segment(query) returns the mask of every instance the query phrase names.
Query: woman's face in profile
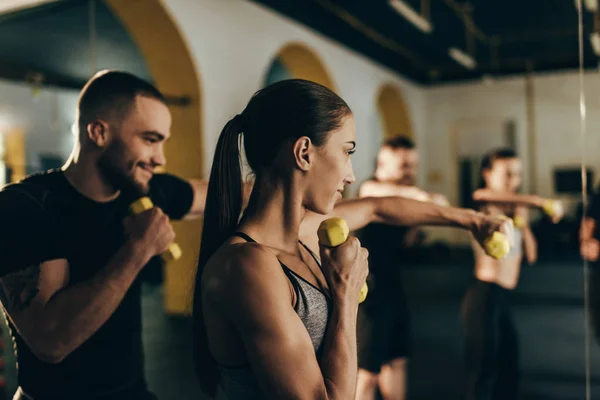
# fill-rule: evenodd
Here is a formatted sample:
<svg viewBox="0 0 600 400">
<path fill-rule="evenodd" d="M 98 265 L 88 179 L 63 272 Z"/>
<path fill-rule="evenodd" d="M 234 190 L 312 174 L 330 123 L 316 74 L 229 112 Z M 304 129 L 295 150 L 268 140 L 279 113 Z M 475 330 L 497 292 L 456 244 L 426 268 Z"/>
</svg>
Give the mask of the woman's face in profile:
<svg viewBox="0 0 600 400">
<path fill-rule="evenodd" d="M 314 149 L 314 166 L 310 169 L 311 179 L 305 200 L 305 206 L 312 211 L 322 214 L 327 214 L 332 211 L 336 202 L 342 198 L 345 187 L 355 181 L 351 159 L 356 147 L 356 141 L 355 124 L 353 116 L 349 114 L 344 120 L 340 128 L 330 133 L 326 142 L 323 146 Z"/>
</svg>

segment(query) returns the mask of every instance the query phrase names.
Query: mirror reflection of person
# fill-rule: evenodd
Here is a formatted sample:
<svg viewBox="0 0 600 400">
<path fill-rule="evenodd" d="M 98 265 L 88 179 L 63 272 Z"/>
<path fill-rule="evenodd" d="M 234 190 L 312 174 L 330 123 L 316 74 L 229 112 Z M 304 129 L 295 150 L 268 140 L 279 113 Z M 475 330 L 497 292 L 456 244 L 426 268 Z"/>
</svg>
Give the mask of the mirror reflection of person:
<svg viewBox="0 0 600 400">
<path fill-rule="evenodd" d="M 410 249 L 421 244 L 423 240 L 422 232 L 418 228 L 407 226 L 396 226 L 380 223 L 372 223 L 364 227 L 360 235 L 363 244 L 370 252 L 370 278 L 371 288 L 367 300 L 359 306 L 358 338 L 359 348 L 359 369 L 356 400 L 374 399 L 378 390 L 385 400 L 401 400 L 406 397 L 407 365 L 411 352 L 410 316 L 402 278 L 402 267 L 408 257 Z M 416 186 L 419 159 L 419 155 L 415 144 L 406 137 L 399 136 L 385 141 L 378 152 L 376 169 L 373 178 L 363 183 L 359 191 L 359 197 L 397 196 L 445 206 L 450 205 L 442 194 L 429 193 Z"/>
<path fill-rule="evenodd" d="M 530 227 L 529 208 L 543 208 L 551 200 L 532 195 L 518 194 L 522 181 L 522 162 L 514 150 L 506 148 L 499 148 L 489 152 L 482 158 L 481 169 L 482 186 L 472 194 L 478 210 L 492 216 L 506 216 L 514 221 L 511 250 L 505 259 L 497 260 L 487 255 L 473 242 L 475 261 L 473 281 L 462 302 L 462 314 L 465 334 L 466 384 L 466 400 L 492 400 L 517 399 L 519 390 L 519 344 L 518 333 L 512 317 L 511 296 L 519 281 L 522 259 L 531 265 L 537 261 L 537 242 Z M 556 224 L 562 217 L 562 207 L 559 202 L 552 202 L 554 205 L 551 218 Z"/>
</svg>

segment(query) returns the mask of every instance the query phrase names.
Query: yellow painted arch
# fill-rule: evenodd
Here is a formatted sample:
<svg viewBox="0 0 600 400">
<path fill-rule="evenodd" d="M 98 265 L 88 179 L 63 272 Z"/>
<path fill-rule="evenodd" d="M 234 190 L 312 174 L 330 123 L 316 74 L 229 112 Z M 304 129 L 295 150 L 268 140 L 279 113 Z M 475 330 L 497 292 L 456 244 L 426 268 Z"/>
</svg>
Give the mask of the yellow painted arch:
<svg viewBox="0 0 600 400">
<path fill-rule="evenodd" d="M 303 44 L 299 43 L 289 43 L 278 52 L 276 57 L 278 58 L 294 78 L 309 80 L 320 84 L 332 90 L 337 93 L 337 89 L 335 84 L 325 65 L 314 50 Z"/>
<path fill-rule="evenodd" d="M 381 120 L 383 130 L 384 140 L 396 136 L 405 136 L 414 140 L 414 135 L 410 115 L 402 94 L 400 89 L 387 83 L 380 91 L 377 100 L 377 105 Z"/>
<path fill-rule="evenodd" d="M 106 3 L 120 20 L 140 50 L 159 90 L 170 96 L 185 96 L 191 100 L 190 104 L 183 106 L 170 106 L 172 117 L 172 135 L 165 149 L 167 160 L 166 171 L 187 179 L 203 177 L 203 160 L 201 112 L 201 89 L 196 67 L 185 42 L 176 25 L 159 0 L 106 0 Z M 201 233 L 201 221 L 174 223 L 178 243 L 184 252 L 181 259 L 165 267 L 164 306 L 168 313 L 179 314 L 188 313 L 191 309 L 191 287 L 196 267 Z"/>
<path fill-rule="evenodd" d="M 23 129 L 17 128 L 13 128 L 4 133 L 0 132 L 0 140 L 4 140 L 0 147 L 4 147 L 4 154 L 0 154 L 0 161 L 4 161 L 7 168 L 11 169 L 11 182 L 19 181 L 25 178 L 26 174 L 26 166 L 25 133 Z M 0 186 L 3 184 L 0 181 Z"/>
</svg>

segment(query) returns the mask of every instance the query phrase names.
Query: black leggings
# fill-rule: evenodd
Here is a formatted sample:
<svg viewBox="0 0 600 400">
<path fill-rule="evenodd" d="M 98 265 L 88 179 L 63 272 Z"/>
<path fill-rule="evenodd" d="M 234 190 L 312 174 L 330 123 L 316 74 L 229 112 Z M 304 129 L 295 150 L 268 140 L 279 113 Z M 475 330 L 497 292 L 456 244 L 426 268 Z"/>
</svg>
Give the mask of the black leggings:
<svg viewBox="0 0 600 400">
<path fill-rule="evenodd" d="M 496 284 L 476 280 L 467 292 L 462 305 L 462 312 L 465 335 L 466 367 L 466 400 L 496 400 L 517 399 L 519 378 L 518 345 L 517 333 L 512 318 L 509 305 L 509 297 L 510 291 Z"/>
</svg>

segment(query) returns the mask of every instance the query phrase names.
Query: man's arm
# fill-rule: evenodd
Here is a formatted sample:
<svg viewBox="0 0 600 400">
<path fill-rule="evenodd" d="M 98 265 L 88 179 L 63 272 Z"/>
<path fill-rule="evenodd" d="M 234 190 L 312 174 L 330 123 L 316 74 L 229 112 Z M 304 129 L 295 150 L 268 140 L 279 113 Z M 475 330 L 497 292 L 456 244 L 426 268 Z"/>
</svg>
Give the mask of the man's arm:
<svg viewBox="0 0 600 400">
<path fill-rule="evenodd" d="M 69 281 L 69 268 L 66 259 L 53 260 L 6 275 L 0 279 L 0 299 L 11 320 L 34 354 L 41 360 L 48 363 L 58 363 L 93 335 L 108 319 L 118 306 L 140 270 L 149 259 L 145 250 L 133 245 L 125 245 L 97 275 L 89 281 L 66 287 Z"/>
<path fill-rule="evenodd" d="M 523 206 L 536 207 L 542 209 L 552 220 L 555 223 L 559 222 L 564 216 L 564 211 L 561 202 L 550 199 L 543 198 L 539 196 L 507 192 L 501 192 L 488 189 L 478 189 L 473 194 L 473 201 L 480 202 L 502 204 L 511 204 Z"/>
<path fill-rule="evenodd" d="M 538 255 L 537 246 L 537 241 L 531 229 L 529 221 L 529 212 L 527 208 L 522 206 L 517 208 L 516 212 L 516 216 L 521 217 L 524 225 L 521 227 L 522 231 L 524 245 L 525 255 L 527 261 L 530 265 L 536 263 Z"/>
<path fill-rule="evenodd" d="M 370 197 L 366 198 L 340 201 L 329 215 L 324 215 L 308 212 L 300 227 L 300 237 L 307 245 L 311 246 L 311 250 L 318 249 L 317 229 L 323 220 L 333 217 L 340 217 L 346 220 L 351 231 L 360 229 L 369 224 L 375 222 L 403 226 L 452 226 L 475 231 L 483 222 L 485 216 L 472 210 L 441 206 L 436 204 L 399 197 Z"/>
<path fill-rule="evenodd" d="M 392 183 L 379 182 L 374 180 L 368 180 L 361 185 L 359 191 L 359 197 L 389 197 L 396 196 L 403 197 L 415 200 L 426 201 L 430 201 L 431 197 L 428 193 L 414 186 L 405 186 Z"/>
<path fill-rule="evenodd" d="M 580 227 L 579 235 L 580 239 L 580 253 L 582 258 L 588 261 L 595 262 L 600 258 L 600 244 L 598 240 L 594 237 L 594 233 L 596 229 L 596 220 L 591 217 L 586 217 L 582 219 Z"/>
<path fill-rule="evenodd" d="M 473 200 L 478 202 L 501 203 L 507 203 L 528 206 L 533 207 L 542 208 L 547 200 L 537 195 L 532 195 L 515 193 L 494 191 L 489 189 L 478 189 L 473 194 Z"/>
<path fill-rule="evenodd" d="M 208 188 L 208 180 L 194 180 L 196 179 L 187 181 L 192 186 L 193 192 L 193 200 L 192 205 L 189 211 L 182 219 L 186 220 L 196 219 L 203 216 L 205 208 L 207 192 Z"/>
<path fill-rule="evenodd" d="M 226 277 L 217 278 L 221 282 L 209 281 L 205 284 L 206 296 L 220 312 L 227 316 L 241 336 L 249 361 L 265 399 L 342 400 L 353 399 L 357 372 L 356 325 L 357 305 L 338 298 L 333 303 L 320 359 L 317 360 L 311 340 L 305 327 L 292 306 L 292 298 L 287 278 L 281 272 L 281 267 L 276 257 L 269 251 L 254 245 L 242 245 L 221 270 Z M 226 279 L 226 285 L 220 279 Z"/>
<path fill-rule="evenodd" d="M 593 239 L 593 234 L 596 228 L 596 220 L 590 217 L 586 217 L 582 219 L 582 220 L 579 233 L 580 239 L 582 241 Z"/>
<path fill-rule="evenodd" d="M 451 205 L 448 199 L 445 195 L 439 193 L 435 193 L 429 192 L 428 195 L 429 195 L 431 200 L 430 201 L 436 204 L 444 206 L 449 206 Z"/>
</svg>

